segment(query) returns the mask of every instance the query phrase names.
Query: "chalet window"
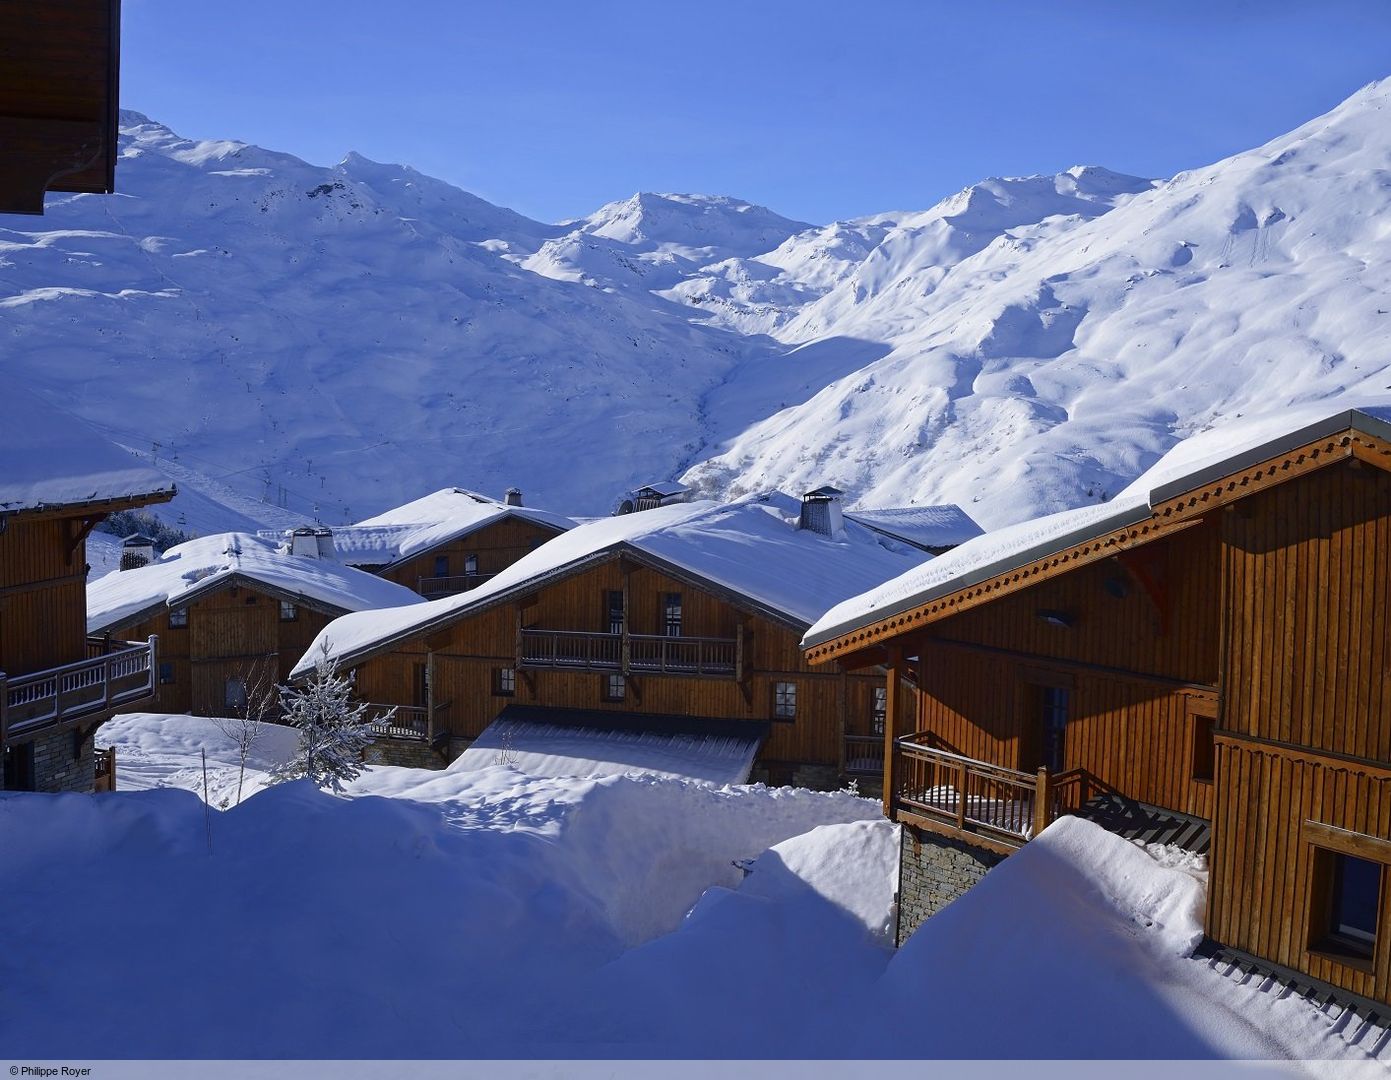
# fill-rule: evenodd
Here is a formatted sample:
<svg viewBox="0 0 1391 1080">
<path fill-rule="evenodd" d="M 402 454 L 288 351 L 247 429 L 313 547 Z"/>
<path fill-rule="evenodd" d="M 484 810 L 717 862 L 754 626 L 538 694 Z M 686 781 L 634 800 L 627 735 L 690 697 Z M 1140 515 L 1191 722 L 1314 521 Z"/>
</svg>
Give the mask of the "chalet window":
<svg viewBox="0 0 1391 1080">
<path fill-rule="evenodd" d="M 625 701 L 626 696 L 626 681 L 624 676 L 620 674 L 608 674 L 603 677 L 603 700 L 613 702 Z"/>
<path fill-rule="evenodd" d="M 468 554 L 465 558 L 465 575 L 476 575 L 478 572 L 478 556 L 475 554 Z"/>
<path fill-rule="evenodd" d="M 186 628 L 188 624 L 188 611 L 186 607 L 175 608 L 170 610 L 168 618 L 168 624 L 170 628 Z"/>
<path fill-rule="evenodd" d="M 247 693 L 245 683 L 242 678 L 233 676 L 226 679 L 224 689 L 224 703 L 226 708 L 237 711 L 243 710 L 247 704 Z"/>
<path fill-rule="evenodd" d="M 873 735 L 884 735 L 887 710 L 887 687 L 873 687 L 873 700 L 871 716 Z"/>
<path fill-rule="evenodd" d="M 448 555 L 437 555 L 434 561 L 434 576 L 438 578 L 449 577 L 449 559 Z"/>
<path fill-rule="evenodd" d="M 680 637 L 682 630 L 682 597 L 680 593 L 665 593 L 663 607 L 664 613 L 664 634 L 668 637 Z"/>
<path fill-rule="evenodd" d="M 280 603 L 280 621 L 285 622 L 292 622 L 297 620 L 298 611 L 296 604 L 282 600 Z"/>
<path fill-rule="evenodd" d="M 515 692 L 515 669 L 508 667 L 494 668 L 493 694 L 497 696 L 513 696 Z"/>
<path fill-rule="evenodd" d="M 789 720 L 795 719 L 797 704 L 797 684 L 793 682 L 776 682 L 774 688 L 773 716 L 778 719 Z"/>
<path fill-rule="evenodd" d="M 1313 922 L 1310 935 L 1310 948 L 1359 965 L 1370 963 L 1374 957 L 1381 905 L 1383 867 L 1381 863 L 1328 849 L 1315 848 L 1314 871 L 1315 900 L 1312 909 Z"/>
<path fill-rule="evenodd" d="M 1070 709 L 1070 692 L 1066 687 L 1044 686 L 1038 688 L 1040 741 L 1039 766 L 1045 766 L 1052 772 L 1062 772 L 1066 758 L 1066 730 Z"/>
<path fill-rule="evenodd" d="M 606 605 L 608 632 L 612 634 L 622 634 L 624 627 L 625 610 L 624 605 L 624 593 L 620 590 L 608 590 L 606 594 Z"/>
<path fill-rule="evenodd" d="M 175 683 L 174 666 L 172 662 L 161 662 L 159 665 L 159 682 L 166 685 Z"/>
</svg>

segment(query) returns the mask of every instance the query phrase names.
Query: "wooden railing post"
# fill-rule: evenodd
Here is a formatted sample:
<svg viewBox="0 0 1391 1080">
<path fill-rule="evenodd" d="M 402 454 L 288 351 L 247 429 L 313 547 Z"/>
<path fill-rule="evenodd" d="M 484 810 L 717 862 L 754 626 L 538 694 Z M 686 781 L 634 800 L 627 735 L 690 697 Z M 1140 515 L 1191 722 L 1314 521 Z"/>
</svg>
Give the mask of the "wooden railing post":
<svg viewBox="0 0 1391 1080">
<path fill-rule="evenodd" d="M 0 749 L 8 744 L 8 681 L 7 676 L 4 672 L 0 672 Z"/>
<path fill-rule="evenodd" d="M 967 772 L 967 765 L 963 762 L 957 762 L 956 788 L 957 796 L 956 825 L 959 832 L 965 832 Z"/>
<path fill-rule="evenodd" d="M 426 735 L 427 741 L 432 741 L 434 736 L 435 716 L 435 654 L 433 650 L 427 651 L 426 672 L 425 676 L 427 694 L 426 709 Z"/>
<path fill-rule="evenodd" d="M 894 816 L 895 768 L 894 753 L 896 730 L 896 709 L 898 701 L 898 687 L 899 675 L 902 664 L 902 648 L 896 644 L 888 647 L 889 657 L 886 692 L 886 713 L 884 731 L 883 808 L 886 817 L 892 820 Z"/>
<path fill-rule="evenodd" d="M 1032 834 L 1035 838 L 1049 825 L 1051 814 L 1051 777 L 1048 768 L 1042 765 L 1038 770 L 1035 792 Z"/>
</svg>

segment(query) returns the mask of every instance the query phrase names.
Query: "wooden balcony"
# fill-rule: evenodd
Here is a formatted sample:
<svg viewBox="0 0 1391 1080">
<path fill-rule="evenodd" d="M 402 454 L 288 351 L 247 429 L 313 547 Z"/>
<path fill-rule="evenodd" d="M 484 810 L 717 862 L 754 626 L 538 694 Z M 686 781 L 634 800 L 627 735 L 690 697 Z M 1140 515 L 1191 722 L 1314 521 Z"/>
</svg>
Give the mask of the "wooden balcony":
<svg viewBox="0 0 1391 1080">
<path fill-rule="evenodd" d="M 844 740 L 844 772 L 848 775 L 856 775 L 881 777 L 883 773 L 885 740 L 883 735 L 845 735 Z"/>
<path fill-rule="evenodd" d="M 1085 775 L 1081 769 L 1051 775 L 1045 767 L 1032 774 L 988 763 L 934 747 L 928 732 L 896 739 L 892 772 L 894 819 L 921 824 L 934 831 L 958 836 L 996 850 L 1013 850 L 1023 845 L 1056 817 L 1080 809 L 1085 798 Z"/>
<path fill-rule="evenodd" d="M 154 694 L 157 638 L 151 637 L 144 643 L 88 641 L 88 651 L 103 650 L 85 660 L 23 676 L 10 678 L 0 675 L 0 744 L 104 712 Z"/>
<path fill-rule="evenodd" d="M 739 639 L 629 634 L 595 633 L 537 629 L 533 628 L 520 631 L 519 663 L 522 668 L 575 670 L 620 673 L 627 675 L 657 674 L 702 677 L 737 678 L 741 669 L 741 644 Z"/>
<path fill-rule="evenodd" d="M 490 573 L 472 573 L 462 575 L 418 578 L 416 592 L 430 600 L 466 592 L 491 579 L 494 575 Z"/>
<path fill-rule="evenodd" d="M 427 741 L 430 735 L 428 708 L 416 706 L 392 706 L 376 703 L 368 703 L 367 717 L 371 720 L 373 736 L 380 738 L 402 739 L 409 741 Z"/>
</svg>

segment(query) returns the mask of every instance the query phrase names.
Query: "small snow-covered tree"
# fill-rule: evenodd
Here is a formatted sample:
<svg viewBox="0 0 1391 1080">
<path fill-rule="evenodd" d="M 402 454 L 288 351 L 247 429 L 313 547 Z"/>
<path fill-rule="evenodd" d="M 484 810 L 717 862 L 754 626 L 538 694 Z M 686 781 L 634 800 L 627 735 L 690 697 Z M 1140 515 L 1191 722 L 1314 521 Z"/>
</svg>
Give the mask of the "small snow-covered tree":
<svg viewBox="0 0 1391 1080">
<path fill-rule="evenodd" d="M 261 734 L 263 727 L 274 715 L 278 689 L 275 685 L 269 665 L 262 663 L 244 668 L 241 677 L 244 692 L 241 704 L 230 717 L 213 717 L 213 723 L 232 744 L 237 753 L 239 770 L 236 800 L 238 806 L 242 799 L 247 761 Z"/>
<path fill-rule="evenodd" d="M 349 679 L 338 675 L 325 642 L 316 661 L 315 668 L 303 687 L 280 686 L 280 697 L 284 721 L 300 730 L 296 753 L 272 773 L 271 782 L 306 778 L 320 787 L 341 793 L 343 782 L 357 777 L 361 773 L 363 752 L 372 741 L 372 721 L 367 703 L 351 701 L 352 685 Z M 382 719 L 389 722 L 395 712 L 394 707 Z"/>
</svg>

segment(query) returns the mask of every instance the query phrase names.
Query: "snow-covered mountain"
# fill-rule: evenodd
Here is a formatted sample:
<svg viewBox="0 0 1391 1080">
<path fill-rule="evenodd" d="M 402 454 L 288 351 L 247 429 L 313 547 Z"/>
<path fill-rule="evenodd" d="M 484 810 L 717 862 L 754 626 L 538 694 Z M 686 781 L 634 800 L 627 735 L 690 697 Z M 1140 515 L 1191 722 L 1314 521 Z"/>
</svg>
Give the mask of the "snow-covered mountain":
<svg viewBox="0 0 1391 1080">
<path fill-rule="evenodd" d="M 1225 417 L 1391 385 L 1391 79 L 1365 88 L 1332 112 L 1263 147 L 1161 182 L 1081 166 L 1053 176 L 985 180 L 929 208 L 813 227 L 730 197 L 642 193 L 558 226 L 533 221 L 409 169 L 352 156 L 327 169 L 241 143 L 184 140 L 138 114 L 125 114 L 117 197 L 54 197 L 44 219 L 0 217 L 0 335 L 7 370 L 127 444 L 175 461 L 183 486 L 200 489 L 199 528 L 242 527 L 263 496 L 334 523 L 443 486 L 523 487 L 530 502 L 576 513 L 603 512 L 619 489 L 678 473 L 708 493 L 835 483 L 862 506 L 958 501 L 990 527 L 1116 492 L 1175 441 Z M 229 503 L 237 523 L 211 521 Z"/>
</svg>

